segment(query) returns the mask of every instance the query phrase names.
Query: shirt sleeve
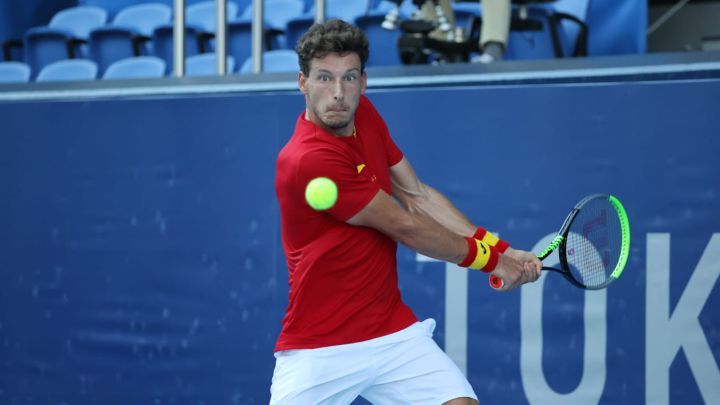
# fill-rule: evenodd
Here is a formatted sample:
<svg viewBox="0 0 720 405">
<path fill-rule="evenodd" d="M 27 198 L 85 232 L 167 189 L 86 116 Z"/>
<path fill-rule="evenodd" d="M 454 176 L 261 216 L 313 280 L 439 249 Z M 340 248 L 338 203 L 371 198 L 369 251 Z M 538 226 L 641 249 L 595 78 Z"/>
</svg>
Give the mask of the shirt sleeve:
<svg viewBox="0 0 720 405">
<path fill-rule="evenodd" d="M 334 206 L 326 212 L 338 220 L 344 222 L 351 218 L 364 208 L 375 196 L 381 188 L 366 176 L 360 175 L 351 158 L 342 151 L 328 147 L 311 151 L 304 156 L 299 166 L 297 174 L 297 181 L 304 199 L 304 190 L 310 180 L 319 177 L 327 177 L 334 181 L 338 189 L 338 197 Z"/>
<path fill-rule="evenodd" d="M 383 120 L 385 138 L 385 142 L 387 154 L 387 161 L 389 167 L 393 166 L 398 163 L 403 159 L 404 155 L 394 142 L 390 135 Z"/>
<path fill-rule="evenodd" d="M 390 135 L 389 130 L 386 123 L 374 106 L 366 96 L 362 96 L 361 99 L 360 104 L 363 108 L 367 109 L 367 113 L 371 116 L 373 121 L 377 126 L 381 137 L 385 147 L 387 163 L 389 167 L 393 166 L 401 161 L 404 156 L 401 150 L 397 146 Z"/>
</svg>

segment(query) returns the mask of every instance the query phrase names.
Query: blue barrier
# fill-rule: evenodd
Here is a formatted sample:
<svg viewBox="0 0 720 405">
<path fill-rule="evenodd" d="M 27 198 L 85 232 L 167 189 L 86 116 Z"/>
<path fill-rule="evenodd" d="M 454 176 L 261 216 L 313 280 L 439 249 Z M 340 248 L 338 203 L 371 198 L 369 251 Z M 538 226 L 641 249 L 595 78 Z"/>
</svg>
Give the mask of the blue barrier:
<svg viewBox="0 0 720 405">
<path fill-rule="evenodd" d="M 287 298 L 286 277 L 273 184 L 275 155 L 288 138 L 305 102 L 297 92 L 0 103 L 0 181 L 3 191 L 0 201 L 0 403 L 58 404 L 62 403 L 267 404 L 273 365 L 272 349 Z M 720 79 L 641 82 L 407 88 L 371 91 L 368 95 L 384 115 L 396 141 L 425 181 L 445 193 L 469 216 L 521 248 L 537 247 L 558 228 L 568 209 L 584 194 L 611 191 L 626 204 L 633 231 L 632 253 L 624 277 L 606 291 L 582 293 L 552 273 L 539 283 L 505 295 L 492 292 L 484 275 L 429 260 L 403 248 L 398 253 L 402 294 L 419 316 L 437 319 L 436 339 L 466 372 L 481 400 L 491 403 L 699 403 L 718 399 L 720 344 L 717 279 L 720 274 L 719 123 L 713 115 L 720 99 Z"/>
</svg>

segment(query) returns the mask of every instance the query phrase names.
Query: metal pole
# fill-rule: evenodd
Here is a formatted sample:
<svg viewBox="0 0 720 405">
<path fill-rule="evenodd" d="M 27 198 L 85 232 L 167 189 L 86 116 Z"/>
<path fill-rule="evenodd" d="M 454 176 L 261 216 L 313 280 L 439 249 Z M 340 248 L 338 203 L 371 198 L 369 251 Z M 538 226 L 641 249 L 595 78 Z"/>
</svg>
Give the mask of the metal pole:
<svg viewBox="0 0 720 405">
<path fill-rule="evenodd" d="M 315 23 L 321 24 L 324 23 L 326 15 L 326 4 L 325 0 L 315 0 Z"/>
<path fill-rule="evenodd" d="M 174 8 L 173 42 L 173 59 L 174 75 L 177 77 L 183 77 L 185 70 L 185 57 L 184 53 L 185 47 L 185 0 L 173 0 Z"/>
<path fill-rule="evenodd" d="M 252 44 L 251 53 L 253 68 L 253 73 L 261 73 L 263 69 L 262 65 L 263 41 L 263 0 L 253 0 L 252 5 L 253 9 L 251 34 Z"/>
<path fill-rule="evenodd" d="M 226 0 L 216 0 L 217 20 L 215 37 L 216 43 L 217 74 L 221 76 L 225 75 L 227 70 L 227 36 L 226 38 L 227 30 L 227 19 Z"/>
</svg>

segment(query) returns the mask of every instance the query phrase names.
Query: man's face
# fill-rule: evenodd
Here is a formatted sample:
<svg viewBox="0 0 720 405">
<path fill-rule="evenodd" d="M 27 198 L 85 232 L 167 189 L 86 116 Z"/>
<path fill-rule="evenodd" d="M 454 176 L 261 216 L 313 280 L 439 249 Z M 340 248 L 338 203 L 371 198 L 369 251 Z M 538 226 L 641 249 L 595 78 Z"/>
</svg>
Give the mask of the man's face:
<svg viewBox="0 0 720 405">
<path fill-rule="evenodd" d="M 306 77 L 301 71 L 298 76 L 298 83 L 301 90 L 305 95 L 307 107 L 307 119 L 323 127 L 327 130 L 337 135 L 346 136 L 352 133 L 354 122 L 354 114 L 359 102 L 360 95 L 364 94 L 366 87 L 366 75 L 360 72 L 361 65 L 359 56 L 354 52 L 341 55 L 336 53 L 329 54 L 322 58 L 311 59 L 309 75 Z"/>
</svg>

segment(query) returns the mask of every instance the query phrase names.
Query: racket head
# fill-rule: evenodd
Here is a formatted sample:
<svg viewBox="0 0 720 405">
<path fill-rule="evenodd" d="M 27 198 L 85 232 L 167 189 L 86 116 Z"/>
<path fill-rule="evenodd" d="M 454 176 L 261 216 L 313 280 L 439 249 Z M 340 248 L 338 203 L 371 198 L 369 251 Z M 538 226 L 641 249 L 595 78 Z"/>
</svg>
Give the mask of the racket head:
<svg viewBox="0 0 720 405">
<path fill-rule="evenodd" d="M 614 196 L 606 194 L 594 194 L 585 198 L 578 203 L 566 220 L 560 232 L 562 239 L 558 247 L 560 264 L 564 274 L 573 284 L 588 289 L 601 289 L 606 287 L 622 275 L 628 259 L 630 246 L 630 226 L 626 211 L 618 199 Z"/>
</svg>

